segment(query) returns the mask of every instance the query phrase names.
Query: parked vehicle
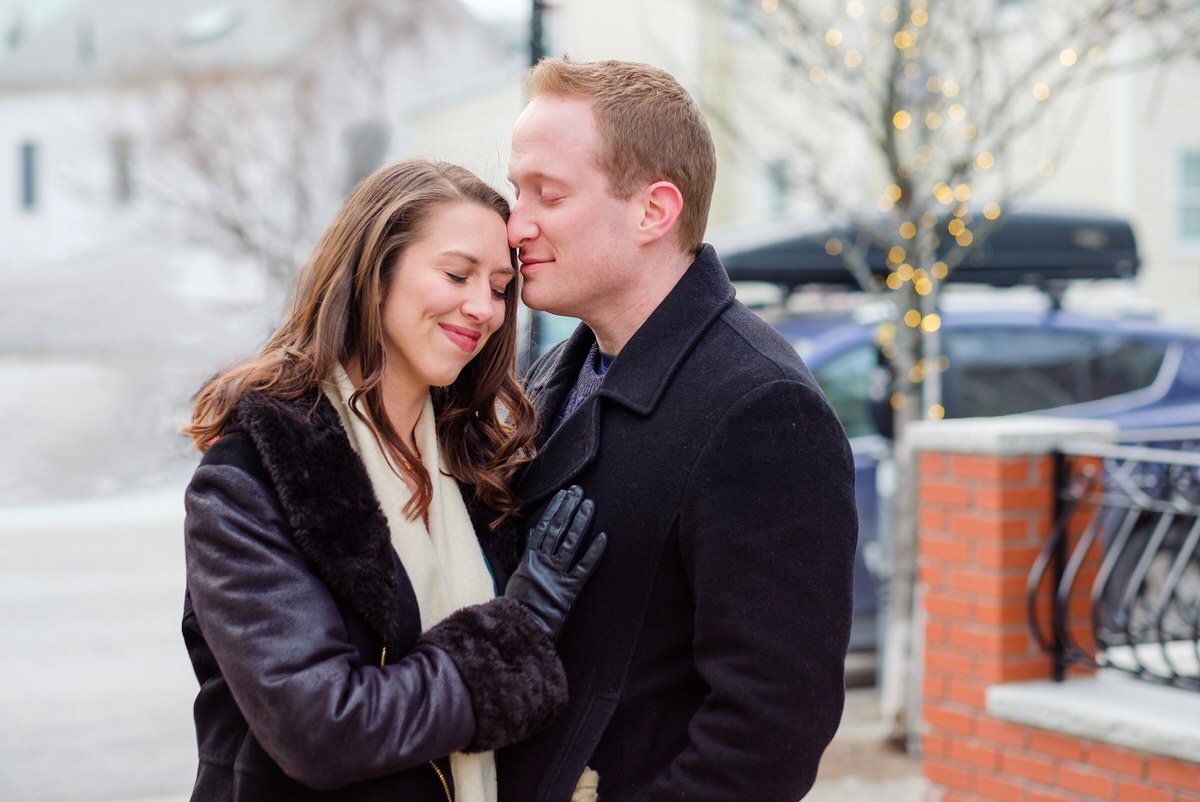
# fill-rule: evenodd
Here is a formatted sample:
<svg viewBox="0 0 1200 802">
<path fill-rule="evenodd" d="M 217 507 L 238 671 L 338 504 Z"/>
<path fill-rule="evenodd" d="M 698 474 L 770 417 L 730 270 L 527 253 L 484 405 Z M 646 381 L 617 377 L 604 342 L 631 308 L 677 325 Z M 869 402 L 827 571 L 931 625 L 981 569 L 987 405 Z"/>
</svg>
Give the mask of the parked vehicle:
<svg viewBox="0 0 1200 802">
<path fill-rule="evenodd" d="M 1124 430 L 1200 425 L 1200 334 L 1144 318 L 1070 314 L 1060 308 L 1067 288 L 1082 281 L 1132 278 L 1140 265 L 1133 228 L 1126 220 L 1106 215 L 1044 211 L 1013 213 L 951 276 L 952 283 L 993 288 L 988 303 L 971 310 L 942 310 L 941 348 L 949 363 L 942 376 L 944 413 L 951 418 L 1030 413 L 1113 420 Z M 878 641 L 877 620 L 887 561 L 889 503 L 888 459 L 891 453 L 886 366 L 873 339 L 881 319 L 866 307 L 801 314 L 786 312 L 786 304 L 759 312 L 794 344 L 827 394 L 849 435 L 855 456 L 860 533 L 855 578 L 855 618 L 851 649 L 872 649 Z M 726 236 L 715 242 L 732 280 L 736 282 L 765 282 L 778 288 L 781 299 L 810 287 L 851 291 L 858 286 L 837 254 L 861 240 L 848 226 L 807 230 L 788 229 Z M 532 351 L 538 354 L 570 333 L 577 321 L 543 315 Z M 1038 308 L 1005 302 L 1002 288 L 1033 287 L 1041 292 Z M 886 250 L 867 244 L 864 259 L 876 276 L 886 273 Z"/>
<path fill-rule="evenodd" d="M 1200 334 L 1151 320 L 1082 316 L 1051 308 L 1045 311 L 947 311 L 942 315 L 941 350 L 948 360 L 942 378 L 945 413 L 948 418 L 993 416 L 1026 413 L 1112 420 L 1126 430 L 1200 425 Z M 855 624 L 852 648 L 870 648 L 876 643 L 876 618 L 887 543 L 880 540 L 881 516 L 889 511 L 880 505 L 880 484 L 887 496 L 888 478 L 877 473 L 891 452 L 881 374 L 883 369 L 874 335 L 879 322 L 857 319 L 852 313 L 815 322 L 807 316 L 766 316 L 795 345 L 828 396 L 848 433 L 855 455 L 860 523 L 859 557 L 856 565 Z"/>
</svg>

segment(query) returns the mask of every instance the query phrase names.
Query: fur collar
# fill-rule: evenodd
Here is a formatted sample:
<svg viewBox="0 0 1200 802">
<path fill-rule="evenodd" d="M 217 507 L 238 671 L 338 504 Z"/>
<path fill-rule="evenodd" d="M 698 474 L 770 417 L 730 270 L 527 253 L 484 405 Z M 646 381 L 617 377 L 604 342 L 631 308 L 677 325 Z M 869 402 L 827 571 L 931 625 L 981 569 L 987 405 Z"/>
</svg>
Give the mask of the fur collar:
<svg viewBox="0 0 1200 802">
<path fill-rule="evenodd" d="M 334 409 L 323 395 L 312 393 L 288 403 L 251 391 L 238 403 L 235 425 L 249 434 L 273 483 L 286 516 L 293 529 L 295 542 L 333 592 L 358 612 L 381 635 L 389 640 L 398 633 L 400 612 L 395 602 L 402 568 L 392 549 L 386 518 L 372 490 L 363 464 L 351 447 Z"/>
<path fill-rule="evenodd" d="M 321 392 L 313 391 L 293 401 L 281 401 L 253 391 L 246 394 L 237 407 L 233 426 L 246 432 L 254 443 L 294 533 L 295 542 L 336 595 L 356 611 L 379 634 L 390 641 L 397 633 L 401 623 L 396 591 L 408 580 L 391 544 L 389 527 L 360 457 L 354 451 L 333 406 Z M 493 532 L 489 527 L 491 514 L 467 487 L 461 489 L 476 532 L 501 589 L 520 557 L 520 543 L 516 527 L 510 520 Z"/>
</svg>

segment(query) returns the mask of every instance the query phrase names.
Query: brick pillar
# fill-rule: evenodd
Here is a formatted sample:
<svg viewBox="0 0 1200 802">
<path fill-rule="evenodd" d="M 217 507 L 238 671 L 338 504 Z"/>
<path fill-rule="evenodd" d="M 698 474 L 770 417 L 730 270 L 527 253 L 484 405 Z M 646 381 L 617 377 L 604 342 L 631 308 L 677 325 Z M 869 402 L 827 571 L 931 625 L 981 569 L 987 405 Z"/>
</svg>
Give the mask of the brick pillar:
<svg viewBox="0 0 1200 802">
<path fill-rule="evenodd" d="M 950 421 L 913 426 L 910 443 L 918 454 L 918 583 L 925 610 L 922 750 L 925 774 L 945 802 L 979 802 L 983 800 L 1026 800 L 1022 784 L 1001 772 L 1002 764 L 1019 758 L 1032 763 L 1022 768 L 1037 775 L 1039 758 L 1005 748 L 1028 746 L 1027 734 L 1019 726 L 987 716 L 985 692 L 993 684 L 1052 677 L 1052 659 L 1039 649 L 1028 628 L 1027 578 L 1052 529 L 1054 505 L 1054 448 L 1065 439 L 1110 437 L 1111 427 L 1073 421 L 1020 418 L 1012 419 Z M 1043 592 L 1040 604 L 1049 604 L 1049 595 Z"/>
</svg>

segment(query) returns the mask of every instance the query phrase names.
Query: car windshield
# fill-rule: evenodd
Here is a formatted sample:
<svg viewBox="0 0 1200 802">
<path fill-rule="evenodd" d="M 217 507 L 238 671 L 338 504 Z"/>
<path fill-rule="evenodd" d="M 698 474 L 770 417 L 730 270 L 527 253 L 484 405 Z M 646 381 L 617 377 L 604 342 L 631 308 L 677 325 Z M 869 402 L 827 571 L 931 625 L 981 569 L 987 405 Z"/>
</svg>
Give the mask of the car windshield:
<svg viewBox="0 0 1200 802">
<path fill-rule="evenodd" d="M 941 347 L 950 364 L 943 378 L 943 400 L 948 418 L 1004 415 L 1050 409 L 1114 396 L 1145 388 L 1156 380 L 1168 346 L 1165 341 L 1147 339 L 1117 331 L 992 326 L 945 329 Z M 879 383 L 877 353 L 872 343 L 858 343 L 814 366 L 814 373 L 850 437 L 879 434 L 870 399 L 873 383 Z"/>
</svg>

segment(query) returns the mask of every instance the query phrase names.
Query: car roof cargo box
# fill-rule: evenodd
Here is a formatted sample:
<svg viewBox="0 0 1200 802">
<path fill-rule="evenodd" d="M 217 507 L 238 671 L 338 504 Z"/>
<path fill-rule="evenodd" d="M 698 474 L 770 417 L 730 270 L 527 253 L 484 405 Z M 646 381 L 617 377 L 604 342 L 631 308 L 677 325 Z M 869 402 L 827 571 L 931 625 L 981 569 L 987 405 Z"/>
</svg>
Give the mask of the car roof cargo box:
<svg viewBox="0 0 1200 802">
<path fill-rule="evenodd" d="M 973 249 L 964 262 L 949 274 L 949 281 L 1005 287 L 1028 285 L 1054 290 L 1069 281 L 1134 277 L 1140 264 L 1131 223 L 1118 217 L 1074 212 L 1014 211 L 1000 218 L 982 244 Z M 793 290 L 805 285 L 828 285 L 859 288 L 837 248 L 849 249 L 858 239 L 849 226 L 836 226 L 817 230 L 760 232 L 758 236 L 732 233 L 717 241 L 718 253 L 732 280 L 770 282 Z M 873 242 L 867 252 L 867 261 L 874 275 L 886 277 L 886 250 Z M 947 234 L 942 241 L 953 243 Z"/>
</svg>

